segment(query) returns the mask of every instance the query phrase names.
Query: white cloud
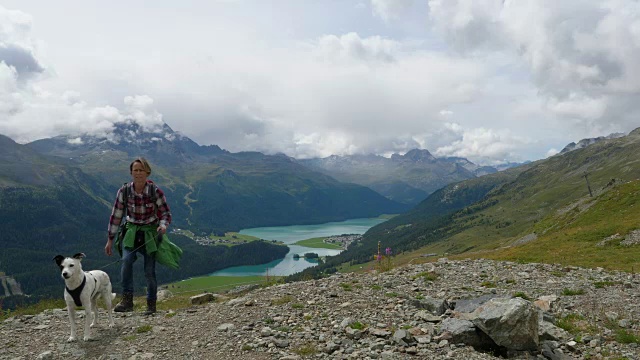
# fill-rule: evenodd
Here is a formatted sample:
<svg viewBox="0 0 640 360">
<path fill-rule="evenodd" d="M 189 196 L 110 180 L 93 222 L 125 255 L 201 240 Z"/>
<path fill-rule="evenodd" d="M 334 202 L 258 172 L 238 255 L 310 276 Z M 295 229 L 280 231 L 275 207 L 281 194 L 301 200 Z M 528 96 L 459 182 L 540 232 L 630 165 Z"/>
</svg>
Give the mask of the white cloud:
<svg viewBox="0 0 640 360">
<path fill-rule="evenodd" d="M 582 1 L 572 0 L 558 2 L 549 0 L 519 1 L 488 0 L 484 1 L 459 0 L 430 0 L 429 4 L 431 24 L 444 35 L 457 50 L 467 54 L 495 51 L 519 57 L 528 68 L 541 95 L 548 99 L 550 109 L 563 117 L 580 119 L 583 125 L 600 127 L 613 121 L 618 122 L 626 129 L 633 125 L 625 118 L 612 119 L 611 106 L 622 93 L 632 97 L 625 107 L 634 107 L 631 102 L 637 101 L 640 90 L 640 63 L 636 62 L 640 55 L 640 2 L 628 0 Z"/>
<path fill-rule="evenodd" d="M 552 148 L 548 150 L 545 157 L 546 158 L 553 156 L 559 153 L 559 150 L 555 149 L 556 148 Z"/>
<path fill-rule="evenodd" d="M 386 22 L 397 19 L 413 5 L 414 0 L 371 0 L 371 3 L 373 10 L 374 15 L 378 16 Z"/>
<path fill-rule="evenodd" d="M 400 49 L 400 43 L 377 36 L 362 39 L 357 33 L 351 32 L 342 36 L 330 35 L 322 36 L 318 41 L 314 51 L 320 59 L 331 61 L 347 61 L 351 60 L 358 61 L 375 61 L 390 62 L 394 60 L 394 54 Z"/>
<path fill-rule="evenodd" d="M 532 141 L 513 134 L 508 129 L 500 130 L 481 128 L 466 129 L 455 123 L 446 124 L 446 129 L 459 136 L 458 140 L 452 141 L 449 145 L 445 145 L 437 148 L 434 153 L 437 156 L 447 156 L 464 157 L 483 165 L 492 165 L 506 162 L 517 157 L 514 151 L 523 145 Z"/>
<path fill-rule="evenodd" d="M 258 1 L 210 2 L 176 4 L 175 9 L 159 6 L 152 9 L 120 0 L 104 4 L 84 3 L 73 8 L 79 16 L 69 18 L 65 6 L 30 0 L 6 0 L 25 11 L 0 9 L 0 117 L 0 132 L 22 142 L 60 134 L 108 134 L 116 123 L 133 119 L 148 129 L 155 129 L 164 122 L 202 145 L 215 144 L 231 151 L 255 150 L 270 153 L 282 152 L 298 158 L 336 154 L 405 152 L 417 146 L 449 156 L 465 156 L 487 162 L 541 158 L 552 148 L 560 148 L 573 140 L 633 129 L 640 115 L 640 51 L 640 28 L 638 3 L 628 0 L 587 2 L 568 1 L 391 1 L 375 0 L 353 4 L 283 1 L 272 7 Z M 88 15 L 99 11 L 105 20 L 120 15 L 122 27 Z M 177 11 L 181 12 L 170 29 L 161 21 Z"/>
</svg>

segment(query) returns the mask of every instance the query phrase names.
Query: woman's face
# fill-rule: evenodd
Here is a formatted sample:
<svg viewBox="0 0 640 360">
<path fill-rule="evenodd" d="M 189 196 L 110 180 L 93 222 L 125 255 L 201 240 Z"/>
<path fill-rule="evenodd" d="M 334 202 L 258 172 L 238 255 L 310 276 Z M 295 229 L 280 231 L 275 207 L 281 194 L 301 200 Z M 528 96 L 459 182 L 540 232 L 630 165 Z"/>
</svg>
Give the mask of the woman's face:
<svg viewBox="0 0 640 360">
<path fill-rule="evenodd" d="M 132 171 L 131 174 L 134 181 L 135 182 L 139 183 L 146 182 L 148 175 L 146 171 L 144 170 L 143 165 L 139 162 L 134 162 L 132 167 Z"/>
</svg>

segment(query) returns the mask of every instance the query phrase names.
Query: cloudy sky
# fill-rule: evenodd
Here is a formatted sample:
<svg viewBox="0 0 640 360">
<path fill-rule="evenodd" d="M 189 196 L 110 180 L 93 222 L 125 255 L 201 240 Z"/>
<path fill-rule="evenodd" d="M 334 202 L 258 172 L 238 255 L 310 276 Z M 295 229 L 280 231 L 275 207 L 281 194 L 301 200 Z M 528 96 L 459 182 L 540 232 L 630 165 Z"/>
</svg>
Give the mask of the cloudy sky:
<svg viewBox="0 0 640 360">
<path fill-rule="evenodd" d="M 640 127 L 640 3 L 634 0 L 514 0 L 194 0 L 145 2 L 141 1 L 31 0 L 0 0 L 0 132 L 21 143 L 56 135 L 107 134 L 115 123 L 131 119 L 150 126 L 162 121 L 202 145 L 216 144 L 232 152 L 254 150 L 302 158 L 362 153 L 391 154 L 422 147 L 437 156 L 461 156 L 482 164 L 541 159 L 557 152 L 570 142 Z"/>
</svg>

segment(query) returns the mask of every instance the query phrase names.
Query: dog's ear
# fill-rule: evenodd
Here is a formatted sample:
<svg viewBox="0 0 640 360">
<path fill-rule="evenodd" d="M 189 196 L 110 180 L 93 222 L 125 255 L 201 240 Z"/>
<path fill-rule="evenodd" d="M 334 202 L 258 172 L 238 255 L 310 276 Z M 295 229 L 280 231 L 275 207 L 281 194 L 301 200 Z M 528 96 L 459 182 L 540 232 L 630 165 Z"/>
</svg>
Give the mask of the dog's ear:
<svg viewBox="0 0 640 360">
<path fill-rule="evenodd" d="M 75 259 L 81 260 L 83 258 L 87 256 L 83 253 L 76 253 L 76 254 L 72 256 Z"/>
<path fill-rule="evenodd" d="M 53 258 L 53 259 L 56 263 L 59 267 L 60 266 L 65 257 L 61 255 L 58 255 Z"/>
</svg>

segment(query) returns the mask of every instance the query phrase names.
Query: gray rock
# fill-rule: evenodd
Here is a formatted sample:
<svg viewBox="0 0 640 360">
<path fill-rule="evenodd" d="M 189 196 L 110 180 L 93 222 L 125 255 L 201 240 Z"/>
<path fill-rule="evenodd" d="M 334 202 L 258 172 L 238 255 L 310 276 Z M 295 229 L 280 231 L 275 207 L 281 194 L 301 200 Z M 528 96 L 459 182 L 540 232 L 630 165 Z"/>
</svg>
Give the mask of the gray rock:
<svg viewBox="0 0 640 360">
<path fill-rule="evenodd" d="M 209 293 L 205 293 L 201 294 L 190 297 L 190 300 L 191 304 L 196 305 L 201 305 L 210 302 L 214 300 L 214 298 L 213 294 Z"/>
<path fill-rule="evenodd" d="M 521 298 L 496 298 L 490 300 L 475 310 L 472 315 L 474 316 L 472 323 L 490 337 L 496 344 L 511 350 L 537 350 L 539 342 L 538 325 L 538 312 L 532 303 Z"/>
</svg>

